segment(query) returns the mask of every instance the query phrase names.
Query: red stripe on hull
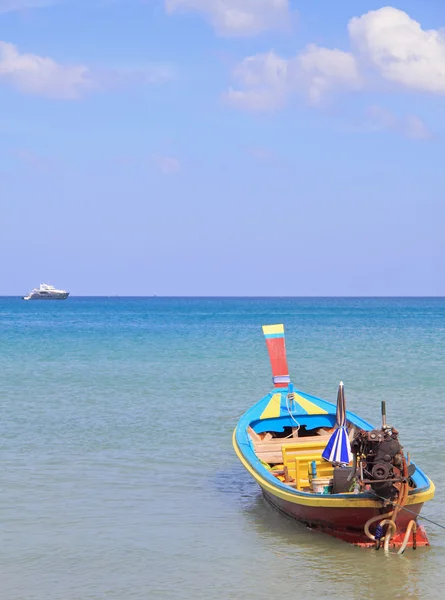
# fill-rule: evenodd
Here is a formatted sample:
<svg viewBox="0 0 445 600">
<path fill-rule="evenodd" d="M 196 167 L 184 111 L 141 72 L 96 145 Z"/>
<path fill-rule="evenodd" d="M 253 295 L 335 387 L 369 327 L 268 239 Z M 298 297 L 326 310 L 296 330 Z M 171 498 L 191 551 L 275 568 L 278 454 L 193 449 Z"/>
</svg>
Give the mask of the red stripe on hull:
<svg viewBox="0 0 445 600">
<path fill-rule="evenodd" d="M 364 531 L 364 526 L 369 519 L 380 514 L 380 511 L 370 508 L 320 508 L 292 503 L 270 494 L 263 489 L 263 494 L 269 503 L 288 516 L 312 528 L 352 544 L 369 547 L 374 546 L 374 542 L 367 537 Z M 409 522 L 417 517 L 424 503 L 409 506 L 409 512 L 401 510 L 397 518 L 397 533 L 391 540 L 391 547 L 401 547 Z M 430 545 L 424 528 L 417 525 L 416 546 L 425 546 Z M 413 537 L 411 533 L 407 547 L 413 547 Z M 376 522 L 371 527 L 371 533 L 375 530 Z M 381 515 L 388 511 L 382 508 Z"/>
<path fill-rule="evenodd" d="M 284 336 L 278 338 L 266 338 L 266 344 L 272 369 L 272 373 L 274 377 L 279 376 L 285 376 L 289 374 L 286 355 L 285 340 Z M 286 383 L 274 383 L 275 387 L 287 387 L 289 383 L 285 382 Z"/>
</svg>

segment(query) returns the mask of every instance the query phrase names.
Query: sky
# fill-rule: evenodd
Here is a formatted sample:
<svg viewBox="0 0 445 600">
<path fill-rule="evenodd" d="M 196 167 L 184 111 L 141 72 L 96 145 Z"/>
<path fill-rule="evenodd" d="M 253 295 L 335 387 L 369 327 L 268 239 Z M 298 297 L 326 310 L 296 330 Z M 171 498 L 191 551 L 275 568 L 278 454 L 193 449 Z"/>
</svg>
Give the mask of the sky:
<svg viewBox="0 0 445 600">
<path fill-rule="evenodd" d="M 445 193 L 444 189 L 445 81 L 445 1 L 394 0 L 390 5 L 367 0 L 37 0 L 0 0 L 0 295 L 23 295 L 43 281 L 68 290 L 74 295 L 255 296 L 445 296 Z"/>
</svg>

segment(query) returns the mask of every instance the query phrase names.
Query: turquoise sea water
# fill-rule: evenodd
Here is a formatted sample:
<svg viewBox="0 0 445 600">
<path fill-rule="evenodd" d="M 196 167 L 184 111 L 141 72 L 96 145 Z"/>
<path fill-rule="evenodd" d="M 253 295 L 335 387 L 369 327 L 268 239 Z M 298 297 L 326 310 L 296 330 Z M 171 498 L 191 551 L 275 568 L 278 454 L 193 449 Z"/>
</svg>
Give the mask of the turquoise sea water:
<svg viewBox="0 0 445 600">
<path fill-rule="evenodd" d="M 72 298 L 62 302 L 24 302 L 16 298 L 0 298 L 0 600 L 244 599 L 300 598 L 440 598 L 445 584 L 445 530 L 425 522 L 432 547 L 406 552 L 402 557 L 356 548 L 309 530 L 278 514 L 262 500 L 259 490 L 239 464 L 231 445 L 231 434 L 239 415 L 271 388 L 271 373 L 260 325 L 284 322 L 290 370 L 296 387 L 335 402 L 338 381 L 344 380 L 348 408 L 378 425 L 381 399 L 387 401 L 388 421 L 399 429 L 402 443 L 437 486 L 436 499 L 424 506 L 423 515 L 445 526 L 445 508 L 441 500 L 445 490 L 445 299 L 254 299 Z"/>
</svg>

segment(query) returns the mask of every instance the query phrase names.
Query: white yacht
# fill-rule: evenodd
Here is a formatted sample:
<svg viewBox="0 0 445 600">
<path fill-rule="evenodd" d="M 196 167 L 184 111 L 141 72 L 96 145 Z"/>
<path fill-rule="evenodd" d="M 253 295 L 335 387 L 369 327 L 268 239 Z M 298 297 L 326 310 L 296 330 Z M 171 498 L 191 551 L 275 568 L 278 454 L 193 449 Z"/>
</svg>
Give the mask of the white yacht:
<svg viewBox="0 0 445 600">
<path fill-rule="evenodd" d="M 42 283 L 39 288 L 33 289 L 27 296 L 23 297 L 23 300 L 64 300 L 69 296 L 69 292 L 62 290 L 57 290 L 54 286 Z"/>
</svg>

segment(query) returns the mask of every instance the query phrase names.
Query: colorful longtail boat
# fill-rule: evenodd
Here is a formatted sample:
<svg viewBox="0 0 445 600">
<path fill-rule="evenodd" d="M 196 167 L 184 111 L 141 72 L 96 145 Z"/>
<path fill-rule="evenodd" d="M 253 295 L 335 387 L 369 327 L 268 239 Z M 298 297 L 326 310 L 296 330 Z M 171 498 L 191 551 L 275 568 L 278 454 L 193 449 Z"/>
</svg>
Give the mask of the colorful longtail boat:
<svg viewBox="0 0 445 600">
<path fill-rule="evenodd" d="M 339 385 L 336 405 L 295 389 L 289 377 L 285 346 L 284 325 L 263 326 L 272 369 L 274 389 L 250 408 L 240 419 L 233 433 L 233 446 L 240 461 L 260 486 L 266 499 L 275 507 L 287 515 L 308 526 L 353 544 L 387 549 L 397 548 L 400 554 L 405 548 L 430 545 L 425 530 L 418 522 L 418 516 L 424 503 L 434 497 L 434 483 L 410 459 L 399 442 L 398 430 L 386 423 L 386 406 L 382 401 L 382 425 L 377 429 L 345 408 L 343 383 Z"/>
</svg>

